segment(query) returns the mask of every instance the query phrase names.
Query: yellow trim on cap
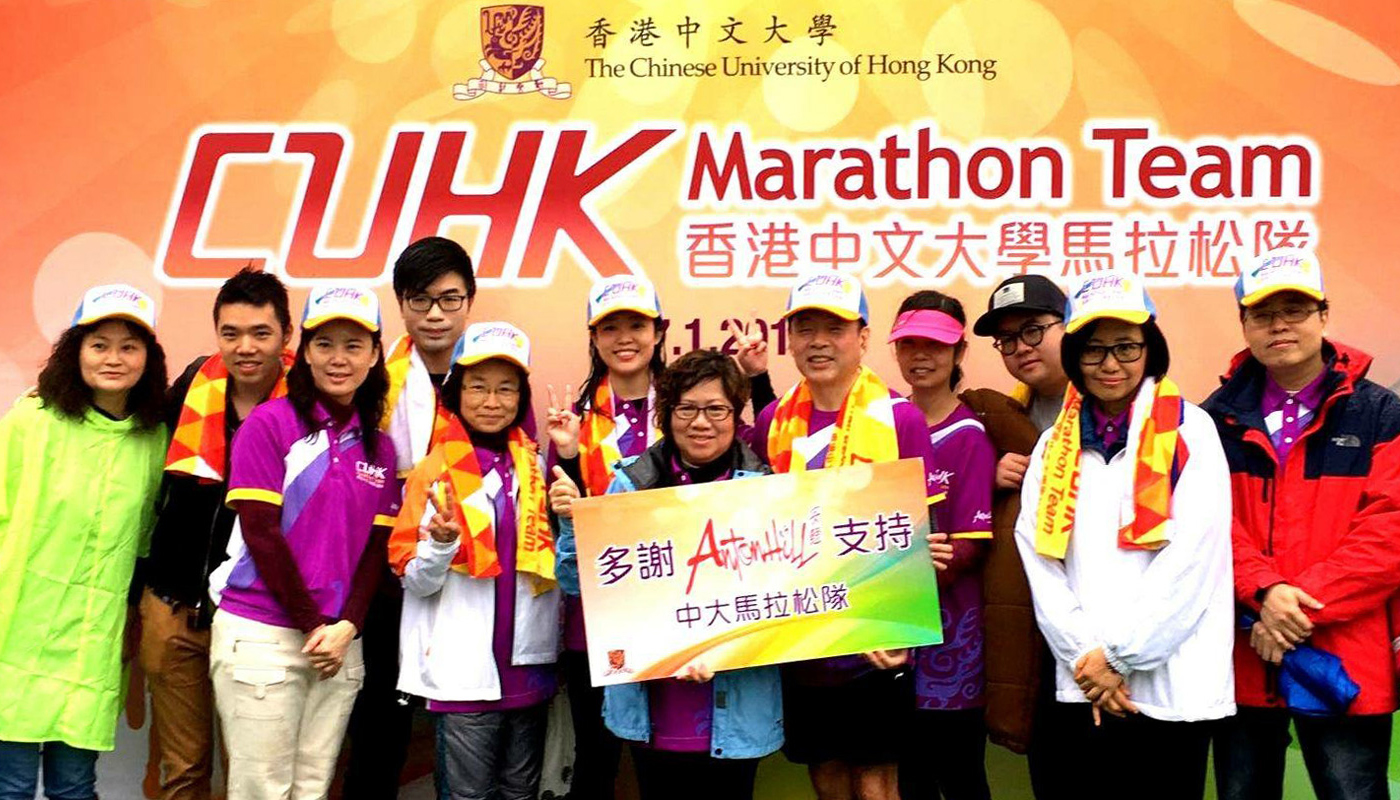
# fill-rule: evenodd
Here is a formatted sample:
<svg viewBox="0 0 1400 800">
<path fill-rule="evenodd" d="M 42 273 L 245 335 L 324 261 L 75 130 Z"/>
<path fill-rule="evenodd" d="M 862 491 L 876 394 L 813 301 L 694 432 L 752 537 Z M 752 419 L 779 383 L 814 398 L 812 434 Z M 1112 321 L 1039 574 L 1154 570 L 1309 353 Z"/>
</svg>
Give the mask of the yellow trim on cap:
<svg viewBox="0 0 1400 800">
<path fill-rule="evenodd" d="M 84 317 L 73 324 L 76 325 L 91 325 L 103 321 L 111 319 L 119 319 L 138 324 L 144 329 L 153 334 L 155 333 L 154 329 L 149 322 L 134 315 L 123 312 L 110 312 L 91 317 Z"/>
<path fill-rule="evenodd" d="M 280 507 L 283 502 L 283 495 L 278 492 L 263 489 L 244 487 L 229 490 L 226 495 L 225 504 L 231 506 L 233 502 L 244 500 L 269 503 Z"/>
<path fill-rule="evenodd" d="M 1131 324 L 1141 325 L 1151 319 L 1151 313 L 1146 310 L 1119 310 L 1106 309 L 1092 312 L 1082 316 L 1066 321 L 1066 333 L 1073 333 L 1080 329 L 1090 322 L 1102 319 L 1118 319 Z"/>
<path fill-rule="evenodd" d="M 369 322 L 364 319 L 345 312 L 331 312 L 302 322 L 302 330 L 313 330 L 333 320 L 342 319 L 356 323 L 372 333 L 380 332 L 379 326 Z"/>
<path fill-rule="evenodd" d="M 862 319 L 858 310 L 853 311 L 849 309 L 821 304 L 814 303 L 798 306 L 784 312 L 780 319 L 786 319 L 802 311 L 809 310 L 817 310 L 826 312 L 848 321 L 854 321 Z"/>
<path fill-rule="evenodd" d="M 595 315 L 588 323 L 589 328 L 594 326 L 603 319 L 615 313 L 624 312 L 634 312 L 652 319 L 657 319 L 661 316 L 654 307 L 645 307 L 630 305 L 620 305 L 611 307 L 602 313 Z"/>
<path fill-rule="evenodd" d="M 521 368 L 528 375 L 530 371 L 529 367 L 513 356 L 503 353 L 487 353 L 485 354 L 478 354 L 464 355 L 458 358 L 455 363 L 460 366 L 467 367 L 472 366 L 493 359 L 500 359 L 511 363 Z"/>
<path fill-rule="evenodd" d="M 1286 291 L 1296 291 L 1321 302 L 1325 300 L 1325 294 L 1314 287 L 1295 284 L 1277 284 L 1261 288 L 1241 299 L 1241 305 L 1248 307 L 1254 305 L 1275 294 Z"/>
</svg>

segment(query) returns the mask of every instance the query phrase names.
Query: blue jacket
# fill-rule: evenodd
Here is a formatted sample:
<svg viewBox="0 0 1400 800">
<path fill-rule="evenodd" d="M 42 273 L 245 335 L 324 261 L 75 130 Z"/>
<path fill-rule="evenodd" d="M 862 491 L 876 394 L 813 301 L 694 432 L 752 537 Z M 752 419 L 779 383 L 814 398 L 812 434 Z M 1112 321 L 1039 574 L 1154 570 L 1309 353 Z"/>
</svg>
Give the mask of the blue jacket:
<svg viewBox="0 0 1400 800">
<path fill-rule="evenodd" d="M 776 751 L 783 743 L 782 691 L 779 670 L 775 665 L 718 672 L 714 677 L 710 755 L 717 758 L 734 759 L 758 758 Z M 647 742 L 651 740 L 651 719 L 647 687 L 644 681 L 605 687 L 603 713 L 605 725 L 617 736 L 630 741 Z M 609 494 L 644 490 L 658 486 L 664 470 L 669 469 L 667 452 L 659 442 L 637 458 L 623 459 L 608 490 Z M 562 519 L 556 540 L 558 560 L 556 573 L 563 591 L 575 595 L 579 594 L 577 560 L 572 519 Z M 734 479 L 764 475 L 767 470 L 748 447 L 736 442 Z"/>
</svg>

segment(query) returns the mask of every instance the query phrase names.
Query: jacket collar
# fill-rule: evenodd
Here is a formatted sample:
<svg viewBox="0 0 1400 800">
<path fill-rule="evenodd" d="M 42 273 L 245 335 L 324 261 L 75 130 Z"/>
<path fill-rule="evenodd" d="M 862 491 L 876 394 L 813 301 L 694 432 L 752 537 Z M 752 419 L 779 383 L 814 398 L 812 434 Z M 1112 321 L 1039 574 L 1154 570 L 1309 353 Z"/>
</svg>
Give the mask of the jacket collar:
<svg viewBox="0 0 1400 800">
<path fill-rule="evenodd" d="M 1266 374 L 1265 367 L 1246 349 L 1235 355 L 1227 372 L 1221 377 L 1222 387 L 1204 404 L 1208 412 L 1223 414 L 1248 427 L 1263 428 L 1262 399 Z M 1351 393 L 1368 372 L 1373 360 L 1371 356 L 1360 350 L 1341 343 L 1324 339 L 1322 348 L 1324 363 L 1323 406 L 1334 396 Z"/>
</svg>

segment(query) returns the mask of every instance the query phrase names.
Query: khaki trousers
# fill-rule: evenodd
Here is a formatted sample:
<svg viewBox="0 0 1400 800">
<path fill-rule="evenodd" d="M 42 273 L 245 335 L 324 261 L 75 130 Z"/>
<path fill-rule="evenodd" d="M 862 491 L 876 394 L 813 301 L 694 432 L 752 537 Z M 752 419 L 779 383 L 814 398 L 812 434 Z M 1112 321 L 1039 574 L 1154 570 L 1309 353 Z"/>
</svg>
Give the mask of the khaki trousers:
<svg viewBox="0 0 1400 800">
<path fill-rule="evenodd" d="M 210 631 L 191 629 L 186 609 L 176 610 L 146 589 L 140 601 L 141 628 L 140 659 L 149 685 L 153 724 L 162 774 L 160 800 L 208 800 L 211 793 L 214 705 L 209 663 Z"/>
<path fill-rule="evenodd" d="M 300 630 L 273 626 L 218 611 L 212 621 L 211 670 L 217 707 L 229 755 L 228 800 L 318 800 L 327 796 L 353 703 L 365 676 L 360 640 L 351 642 L 341 670 L 332 678 L 322 680 L 301 651 L 306 637 Z"/>
</svg>

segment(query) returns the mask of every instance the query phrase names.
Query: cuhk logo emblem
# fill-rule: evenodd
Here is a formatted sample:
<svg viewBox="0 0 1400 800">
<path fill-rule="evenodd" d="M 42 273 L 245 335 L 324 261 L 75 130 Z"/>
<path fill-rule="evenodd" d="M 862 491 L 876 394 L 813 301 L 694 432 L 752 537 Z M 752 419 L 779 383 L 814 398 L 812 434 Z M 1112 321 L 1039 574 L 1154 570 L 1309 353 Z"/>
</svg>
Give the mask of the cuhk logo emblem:
<svg viewBox="0 0 1400 800">
<path fill-rule="evenodd" d="M 571 85 L 543 75 L 545 60 L 541 58 L 544 40 L 545 9 L 541 6 L 527 5 L 499 5 L 482 8 L 480 16 L 481 40 L 483 57 L 479 62 L 483 75 L 453 86 L 453 97 L 459 100 L 472 100 L 487 94 L 518 95 L 538 92 L 549 99 L 568 99 L 572 92 Z"/>
</svg>

